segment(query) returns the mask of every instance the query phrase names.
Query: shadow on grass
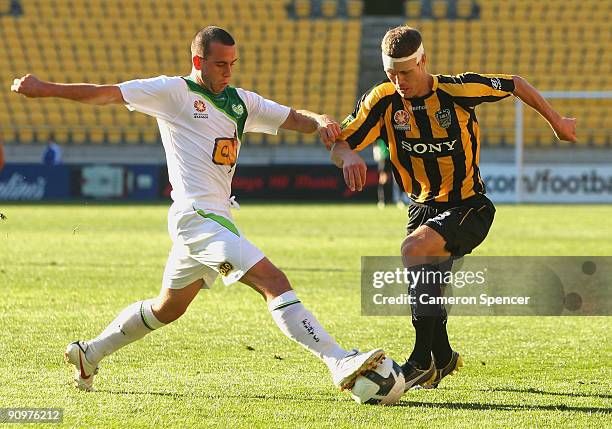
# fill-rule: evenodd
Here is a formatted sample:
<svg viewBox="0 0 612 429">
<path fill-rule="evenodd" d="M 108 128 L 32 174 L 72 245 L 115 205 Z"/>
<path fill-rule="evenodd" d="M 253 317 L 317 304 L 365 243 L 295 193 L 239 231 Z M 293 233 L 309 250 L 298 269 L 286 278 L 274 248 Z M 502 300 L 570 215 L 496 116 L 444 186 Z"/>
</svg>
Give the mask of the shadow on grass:
<svg viewBox="0 0 612 429">
<path fill-rule="evenodd" d="M 412 401 L 403 401 L 393 405 L 396 407 L 421 407 L 466 410 L 488 410 L 511 411 L 560 411 L 589 413 L 595 413 L 612 414 L 612 408 L 604 407 L 591 407 L 569 406 L 563 404 L 557 405 L 535 405 L 513 404 L 500 404 L 480 403 L 466 402 L 440 403 Z"/>
<path fill-rule="evenodd" d="M 602 407 L 590 407 L 568 406 L 563 404 L 557 405 L 534 405 L 512 404 L 498 404 L 471 402 L 444 402 L 438 403 L 434 402 L 402 401 L 391 406 L 394 407 L 422 407 L 444 409 L 469 410 L 489 410 L 512 411 L 522 410 L 527 411 L 558 411 L 612 414 L 612 408 Z M 164 392 L 148 391 L 108 390 L 98 390 L 99 393 L 104 393 L 120 395 L 148 395 L 170 397 L 180 399 L 191 397 L 206 399 L 223 399 L 232 398 L 256 400 L 264 400 L 310 402 L 319 402 L 323 403 L 344 402 L 346 397 L 342 396 L 334 397 L 328 397 L 324 396 L 316 397 L 311 396 L 300 397 L 285 395 L 223 395 L 189 394 Z"/>
<path fill-rule="evenodd" d="M 593 398 L 612 399 L 612 395 L 610 394 L 589 393 L 571 392 L 555 392 L 543 391 L 538 389 L 532 388 L 521 389 L 511 388 L 493 388 L 489 389 L 480 389 L 477 391 L 486 392 L 500 392 L 523 393 L 532 393 L 544 395 L 558 396 L 577 397 Z"/>
<path fill-rule="evenodd" d="M 340 397 L 335 398 L 323 396 L 315 397 L 317 396 L 300 397 L 285 395 L 267 395 L 263 394 L 259 395 L 240 395 L 236 394 L 220 395 L 209 395 L 202 393 L 198 394 L 198 393 L 189 394 L 165 392 L 147 391 L 108 390 L 96 390 L 96 392 L 120 395 L 147 395 L 169 397 L 180 399 L 191 398 L 214 399 L 224 399 L 228 398 L 233 399 L 267 400 L 286 401 L 303 401 L 327 403 L 336 402 L 341 402 L 345 397 Z"/>
</svg>

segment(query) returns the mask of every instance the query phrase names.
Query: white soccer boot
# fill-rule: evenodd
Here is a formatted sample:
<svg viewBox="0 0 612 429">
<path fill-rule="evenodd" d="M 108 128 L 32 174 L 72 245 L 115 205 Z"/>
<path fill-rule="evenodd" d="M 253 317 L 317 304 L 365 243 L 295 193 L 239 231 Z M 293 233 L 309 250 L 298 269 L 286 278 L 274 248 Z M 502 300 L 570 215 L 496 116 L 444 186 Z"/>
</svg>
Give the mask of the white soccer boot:
<svg viewBox="0 0 612 429">
<path fill-rule="evenodd" d="M 98 366 L 92 364 L 87 360 L 85 355 L 88 345 L 85 341 L 75 341 L 68 345 L 64 354 L 64 358 L 67 363 L 71 364 L 75 367 L 74 374 L 75 387 L 81 390 L 88 391 L 95 391 L 93 384 L 94 377 L 98 372 Z"/>
<path fill-rule="evenodd" d="M 360 375 L 369 370 L 377 368 L 385 356 L 383 349 L 375 349 L 361 354 L 356 348 L 347 353 L 347 355 L 338 361 L 334 369 L 331 370 L 334 384 L 342 390 L 349 389 L 353 387 L 356 378 Z"/>
</svg>

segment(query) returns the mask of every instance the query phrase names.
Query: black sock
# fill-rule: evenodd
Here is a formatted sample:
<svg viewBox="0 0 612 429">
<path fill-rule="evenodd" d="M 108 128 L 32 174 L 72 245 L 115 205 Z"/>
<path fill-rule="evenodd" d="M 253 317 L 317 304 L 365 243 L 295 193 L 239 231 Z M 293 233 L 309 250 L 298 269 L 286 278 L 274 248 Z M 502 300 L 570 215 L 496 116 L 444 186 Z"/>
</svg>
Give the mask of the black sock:
<svg viewBox="0 0 612 429">
<path fill-rule="evenodd" d="M 416 338 L 414 348 L 408 360 L 415 361 L 420 367 L 420 369 L 427 369 L 431 364 L 432 343 L 436 318 L 432 317 L 423 316 L 419 317 L 413 317 L 412 322 L 416 332 Z"/>
<path fill-rule="evenodd" d="M 438 304 L 431 304 L 427 302 L 423 302 L 421 298 L 425 296 L 432 297 L 440 296 L 441 293 L 440 284 L 442 280 L 436 266 L 428 263 L 411 266 L 409 269 L 413 276 L 409 291 L 411 298 L 412 323 L 416 332 L 416 336 L 414 348 L 408 360 L 414 361 L 419 365 L 421 369 L 428 369 L 431 364 L 432 347 L 435 335 L 435 326 L 437 318 L 445 315 L 444 308 Z M 426 258 L 420 258 L 425 260 L 420 262 L 431 262 Z"/>
<path fill-rule="evenodd" d="M 432 349 L 437 369 L 443 368 L 449 364 L 452 357 L 452 349 L 448 338 L 447 329 L 447 323 L 448 317 L 445 307 L 442 310 L 442 315 L 438 316 L 435 323 L 432 346 Z M 438 268 L 444 273 L 451 271 L 453 264 L 453 259 L 452 257 L 447 260 L 439 264 Z M 444 294 L 444 287 L 442 287 L 442 294 Z"/>
<path fill-rule="evenodd" d="M 433 332 L 432 351 L 434 355 L 436 366 L 439 369 L 444 368 L 450 361 L 452 357 L 452 349 L 450 345 L 446 329 L 447 317 L 436 317 Z"/>
</svg>

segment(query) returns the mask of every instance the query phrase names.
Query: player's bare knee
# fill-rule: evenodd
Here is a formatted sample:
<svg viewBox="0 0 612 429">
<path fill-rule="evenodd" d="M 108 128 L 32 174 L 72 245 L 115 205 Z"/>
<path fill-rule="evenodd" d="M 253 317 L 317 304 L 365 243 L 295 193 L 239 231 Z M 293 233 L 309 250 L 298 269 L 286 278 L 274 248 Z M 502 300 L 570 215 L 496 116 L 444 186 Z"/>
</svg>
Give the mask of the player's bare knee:
<svg viewBox="0 0 612 429">
<path fill-rule="evenodd" d="M 158 320 L 163 323 L 170 323 L 176 320 L 182 316 L 186 311 L 189 304 L 181 302 L 169 300 L 158 300 L 152 307 L 153 313 Z"/>
<path fill-rule="evenodd" d="M 401 253 L 403 257 L 427 256 L 427 251 L 425 243 L 422 242 L 425 240 L 421 240 L 415 237 L 409 236 L 402 242 L 401 248 Z"/>
<path fill-rule="evenodd" d="M 275 267 L 271 266 L 274 268 L 266 270 L 265 275 L 256 279 L 256 281 L 249 281 L 247 284 L 261 294 L 264 300 L 268 301 L 278 296 L 287 291 L 292 290 L 289 281 L 284 273 Z"/>
<path fill-rule="evenodd" d="M 420 235 L 416 236 L 408 236 L 401 245 L 401 253 L 404 266 L 409 267 L 426 263 L 430 263 L 428 258 L 436 257 L 442 254 L 440 249 L 433 243 L 424 236 Z"/>
<path fill-rule="evenodd" d="M 285 274 L 280 270 L 276 268 L 271 274 L 263 286 L 262 290 L 267 297 L 275 297 L 280 295 L 292 289 L 289 281 Z"/>
</svg>

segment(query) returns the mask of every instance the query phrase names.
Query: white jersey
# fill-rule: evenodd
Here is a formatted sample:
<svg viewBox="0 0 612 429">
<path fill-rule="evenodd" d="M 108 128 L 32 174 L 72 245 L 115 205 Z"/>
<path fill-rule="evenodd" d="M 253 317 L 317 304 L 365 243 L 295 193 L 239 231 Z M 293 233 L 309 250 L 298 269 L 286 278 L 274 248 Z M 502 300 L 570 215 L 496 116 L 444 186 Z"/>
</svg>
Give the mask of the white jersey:
<svg viewBox="0 0 612 429">
<path fill-rule="evenodd" d="M 229 200 L 231 193 L 231 184 L 243 134 L 247 132 L 259 132 L 275 134 L 288 116 L 290 109 L 249 91 L 228 86 L 220 95 L 212 93 L 189 78 L 160 76 L 154 78 L 128 81 L 118 85 L 128 108 L 153 116 L 157 120 L 166 155 L 169 178 L 172 188 L 171 197 L 176 204 L 189 205 L 225 214 L 229 212 Z"/>
</svg>

